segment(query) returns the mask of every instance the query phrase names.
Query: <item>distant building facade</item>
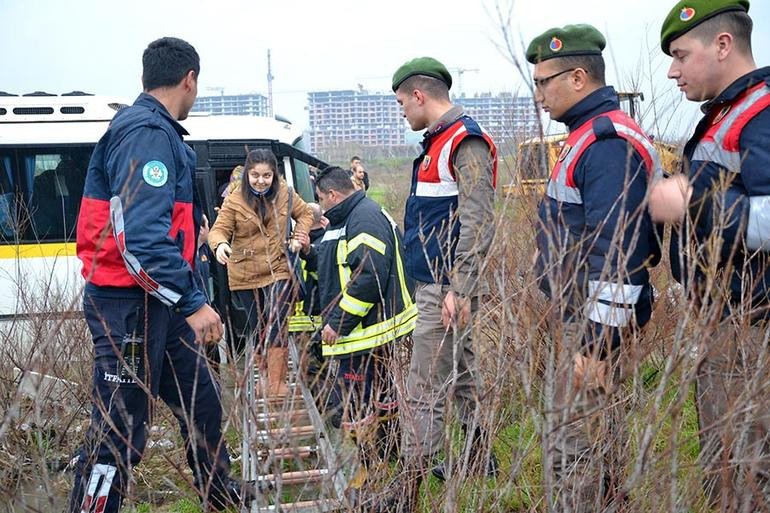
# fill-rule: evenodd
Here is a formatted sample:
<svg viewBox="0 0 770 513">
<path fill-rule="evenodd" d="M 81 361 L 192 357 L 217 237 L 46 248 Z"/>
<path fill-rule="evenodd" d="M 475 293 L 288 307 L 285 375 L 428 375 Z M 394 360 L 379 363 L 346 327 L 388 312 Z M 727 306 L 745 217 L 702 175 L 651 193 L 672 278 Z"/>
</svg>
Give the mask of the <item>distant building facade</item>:
<svg viewBox="0 0 770 513">
<path fill-rule="evenodd" d="M 308 96 L 309 130 L 311 151 L 348 144 L 358 144 L 364 146 L 403 146 L 408 144 L 407 137 L 408 128 L 393 93 L 371 93 L 363 89 L 309 92 Z M 483 93 L 472 96 L 454 97 L 453 102 L 459 104 L 498 142 L 515 137 L 528 137 L 538 132 L 538 115 L 532 98 L 528 96 L 516 96 L 511 93 L 501 93 L 494 96 L 490 93 Z"/>
<path fill-rule="evenodd" d="M 511 93 L 503 92 L 494 96 L 490 93 L 482 93 L 471 96 L 453 97 L 453 103 L 462 105 L 467 113 L 479 123 L 495 141 L 501 142 L 512 138 L 529 137 L 538 134 L 538 112 L 532 97 L 528 96 L 517 96 Z"/>
<path fill-rule="evenodd" d="M 346 90 L 311 92 L 308 94 L 309 130 L 312 151 L 327 147 L 353 143 L 369 146 L 402 146 L 406 144 L 406 126 L 393 93 L 371 93 L 362 89 L 356 90 Z"/>
<path fill-rule="evenodd" d="M 259 94 L 242 94 L 238 95 L 199 96 L 196 100 L 191 112 L 207 112 L 213 115 L 239 115 L 268 116 L 268 100 L 266 96 Z"/>
</svg>

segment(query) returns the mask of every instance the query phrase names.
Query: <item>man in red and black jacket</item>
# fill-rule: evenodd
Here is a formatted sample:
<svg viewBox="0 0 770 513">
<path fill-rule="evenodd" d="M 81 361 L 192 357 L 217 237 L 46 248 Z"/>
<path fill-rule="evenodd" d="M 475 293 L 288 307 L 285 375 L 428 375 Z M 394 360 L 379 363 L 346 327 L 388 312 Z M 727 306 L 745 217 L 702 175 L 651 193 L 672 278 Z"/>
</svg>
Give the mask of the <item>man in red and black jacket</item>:
<svg viewBox="0 0 770 513">
<path fill-rule="evenodd" d="M 183 142 L 184 128 L 177 122 L 186 118 L 197 96 L 199 56 L 192 46 L 178 38 L 163 38 L 151 43 L 143 54 L 143 91 L 132 106 L 118 112 L 93 152 L 88 170 L 77 232 L 77 251 L 85 277 L 84 312 L 94 344 L 92 421 L 79 456 L 69 511 L 118 512 L 123 499 L 130 469 L 140 462 L 147 438 L 146 432 L 153 400 L 159 395 L 171 408 L 179 422 L 195 484 L 205 502 L 217 510 L 239 502 L 242 491 L 229 476 L 229 463 L 221 432 L 221 408 L 218 387 L 205 365 L 205 353 L 195 344 L 219 341 L 223 331 L 221 320 L 197 285 L 193 270 L 201 215 L 194 188 L 195 153 Z"/>
<path fill-rule="evenodd" d="M 553 169 L 538 211 L 536 269 L 540 287 L 548 297 L 549 335 L 554 348 L 558 348 L 546 425 L 547 442 L 544 446 L 544 465 L 554 484 L 554 510 L 582 512 L 619 508 L 623 495 L 618 493 L 622 469 L 622 428 L 613 418 L 623 400 L 611 400 L 620 361 L 635 336 L 651 317 L 653 296 L 648 269 L 660 259 L 660 246 L 645 203 L 648 186 L 661 176 L 660 160 L 652 143 L 635 121 L 620 109 L 618 96 L 613 87 L 605 85 L 604 37 L 591 25 L 569 25 L 548 30 L 533 40 L 527 50 L 527 60 L 534 65 L 535 99 L 554 121 L 563 122 L 570 131 Z M 600 410 L 605 420 L 598 423 L 596 413 Z"/>
<path fill-rule="evenodd" d="M 668 74 L 690 101 L 703 102 L 704 115 L 684 149 L 684 172 L 662 182 L 652 193 L 650 209 L 656 220 L 679 223 L 686 218 L 694 226 L 687 241 L 688 229 L 676 230 L 672 235 L 671 260 L 674 277 L 685 285 L 686 291 L 703 318 L 698 321 L 709 328 L 710 337 L 697 345 L 701 350 L 696 380 L 696 400 L 705 490 L 714 507 L 721 501 L 722 510 L 758 511 L 770 505 L 770 451 L 767 446 L 769 409 L 765 400 L 755 401 L 753 389 L 766 386 L 768 367 L 765 355 L 770 314 L 770 73 L 770 67 L 757 68 L 752 54 L 751 39 L 753 23 L 748 14 L 749 0 L 696 1 L 677 3 L 666 18 L 661 31 L 662 51 L 673 58 Z"/>
</svg>

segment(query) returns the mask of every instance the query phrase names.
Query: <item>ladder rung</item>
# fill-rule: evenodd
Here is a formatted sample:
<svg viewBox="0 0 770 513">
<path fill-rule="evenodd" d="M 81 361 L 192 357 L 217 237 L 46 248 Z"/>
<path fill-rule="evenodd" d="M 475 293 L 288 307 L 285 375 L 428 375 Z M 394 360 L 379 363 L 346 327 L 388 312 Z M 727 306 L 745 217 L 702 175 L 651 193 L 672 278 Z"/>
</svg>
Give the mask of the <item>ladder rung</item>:
<svg viewBox="0 0 770 513">
<path fill-rule="evenodd" d="M 287 459 L 292 458 L 309 458 L 317 455 L 318 451 L 317 446 L 301 446 L 299 447 L 282 447 L 271 449 L 260 449 L 257 453 L 257 457 L 260 459 L 265 459 L 269 457 L 278 458 L 283 458 Z"/>
<path fill-rule="evenodd" d="M 309 415 L 306 409 L 296 409 L 292 410 L 287 410 L 275 411 L 267 413 L 256 413 L 255 418 L 256 422 L 261 422 L 265 423 L 274 422 L 289 422 L 305 418 Z"/>
<path fill-rule="evenodd" d="M 338 511 L 341 509 L 341 502 L 335 499 L 323 499 L 319 500 L 310 500 L 291 503 L 283 503 L 278 506 L 270 506 L 267 508 L 262 508 L 268 511 L 278 511 L 282 513 L 316 513 Z"/>
<path fill-rule="evenodd" d="M 256 431 L 255 436 L 264 440 L 269 440 L 285 438 L 287 437 L 294 438 L 306 437 L 315 435 L 315 428 L 311 425 L 286 428 L 280 428 L 261 430 Z"/>
<path fill-rule="evenodd" d="M 282 485 L 311 484 L 319 482 L 323 480 L 325 476 L 329 473 L 328 469 L 320 469 L 286 472 L 279 474 L 269 474 L 257 477 L 257 482 L 262 482 L 277 483 L 279 475 Z"/>
</svg>

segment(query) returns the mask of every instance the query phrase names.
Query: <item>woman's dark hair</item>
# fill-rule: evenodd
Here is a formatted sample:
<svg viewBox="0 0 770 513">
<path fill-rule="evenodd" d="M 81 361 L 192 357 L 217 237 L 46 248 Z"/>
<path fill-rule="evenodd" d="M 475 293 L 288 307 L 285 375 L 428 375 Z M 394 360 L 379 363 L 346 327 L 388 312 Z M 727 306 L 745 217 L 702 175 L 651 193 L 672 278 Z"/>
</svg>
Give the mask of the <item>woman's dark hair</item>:
<svg viewBox="0 0 770 513">
<path fill-rule="evenodd" d="M 272 202 L 276 196 L 280 185 L 280 178 L 278 175 L 278 165 L 277 160 L 273 152 L 267 149 L 256 149 L 248 152 L 244 165 L 244 170 L 241 179 L 241 184 L 240 191 L 246 203 L 258 213 L 264 221 L 269 218 L 272 208 L 267 208 L 268 202 Z M 263 196 L 258 197 L 252 193 L 249 181 L 249 172 L 256 164 L 267 164 L 273 171 L 273 180 L 270 187 Z"/>
</svg>

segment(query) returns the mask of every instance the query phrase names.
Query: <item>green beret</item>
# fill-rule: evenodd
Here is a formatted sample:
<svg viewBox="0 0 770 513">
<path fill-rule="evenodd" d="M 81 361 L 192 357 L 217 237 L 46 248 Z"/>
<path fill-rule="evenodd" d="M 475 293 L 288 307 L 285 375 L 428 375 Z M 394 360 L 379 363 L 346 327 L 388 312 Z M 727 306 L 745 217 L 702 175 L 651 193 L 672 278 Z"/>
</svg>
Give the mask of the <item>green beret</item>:
<svg viewBox="0 0 770 513">
<path fill-rule="evenodd" d="M 392 88 L 394 93 L 402 83 L 407 79 L 416 75 L 422 75 L 434 78 L 440 80 L 446 84 L 449 89 L 452 84 L 452 79 L 451 75 L 445 66 L 437 60 L 430 57 L 419 57 L 411 60 L 402 65 L 393 75 L 392 84 Z"/>
<path fill-rule="evenodd" d="M 701 23 L 719 14 L 730 11 L 739 11 L 748 12 L 750 0 L 680 0 L 670 12 L 666 18 L 661 29 L 661 48 L 665 54 L 670 55 L 669 48 L 671 42 L 697 26 Z"/>
<path fill-rule="evenodd" d="M 562 28 L 557 27 L 548 30 L 539 36 L 532 40 L 526 52 L 526 57 L 529 62 L 535 64 L 553 58 L 586 55 L 601 55 L 602 51 L 606 45 L 606 41 L 602 34 L 593 26 L 586 24 L 578 24 L 574 25 L 567 25 Z"/>
</svg>

